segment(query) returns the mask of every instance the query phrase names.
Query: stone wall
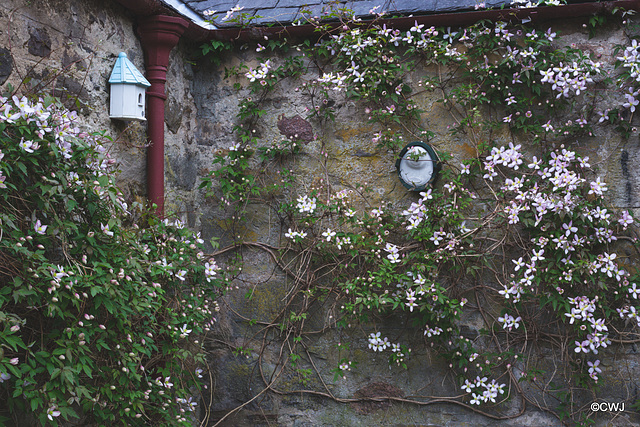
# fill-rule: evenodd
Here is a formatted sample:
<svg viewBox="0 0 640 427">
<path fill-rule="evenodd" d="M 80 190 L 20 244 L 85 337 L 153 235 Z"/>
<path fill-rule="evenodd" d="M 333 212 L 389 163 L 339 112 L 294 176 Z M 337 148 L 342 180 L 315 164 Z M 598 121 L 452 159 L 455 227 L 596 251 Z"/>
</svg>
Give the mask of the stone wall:
<svg viewBox="0 0 640 427">
<path fill-rule="evenodd" d="M 230 209 L 224 209 L 197 188 L 201 180 L 213 167 L 214 155 L 227 152 L 236 141 L 234 134 L 238 102 L 248 95 L 245 80 L 224 79 L 224 67 L 257 64 L 257 54 L 245 45 L 223 56 L 218 67 L 207 58 L 195 60 L 197 46 L 184 39 L 172 52 L 168 74 L 165 131 L 165 154 L 166 208 L 201 232 L 212 253 L 217 250 L 209 242 L 214 237 L 222 249 L 239 242 L 250 242 L 219 253 L 220 262 L 231 261 L 237 252 L 243 257 L 243 270 L 226 297 L 216 330 L 207 339 L 213 396 L 204 396 L 199 406 L 211 410 L 207 425 L 212 425 L 233 409 L 251 400 L 242 410 L 223 420 L 222 425 L 346 426 L 427 425 L 532 426 L 561 424 L 555 416 L 534 409 L 518 398 L 501 406 L 500 412 L 484 416 L 464 406 L 426 398 L 430 396 L 453 396 L 461 394 L 445 363 L 429 350 L 419 329 L 409 327 L 401 316 L 383 319 L 383 334 L 408 343 L 413 350 L 406 370 L 389 365 L 387 355 L 372 353 L 367 347 L 368 324 L 348 329 L 335 328 L 336 301 L 328 299 L 325 305 L 309 308 L 311 315 L 305 326 L 306 354 L 299 366 L 312 371 L 306 383 L 292 370 L 282 370 L 282 336 L 273 328 L 265 334 L 264 325 L 279 319 L 293 281 L 274 261 L 272 248 L 285 246 L 286 218 L 275 208 L 252 202 L 247 205 L 247 224 L 239 224 Z M 41 86 L 71 95 L 64 101 L 79 113 L 88 130 L 104 129 L 114 141 L 113 151 L 122 171 L 120 183 L 132 201 L 145 196 L 145 123 L 124 124 L 108 118 L 108 78 L 118 53 L 123 50 L 140 70 L 144 70 L 142 47 L 134 31 L 134 20 L 123 7 L 112 2 L 44 0 L 35 5 L 18 0 L 6 0 L 0 7 L 0 84 L 29 91 Z M 403 207 L 416 198 L 402 187 L 395 172 L 395 154 L 377 147 L 371 140 L 377 129 L 368 123 L 366 112 L 353 102 L 337 99 L 335 123 L 308 122 L 317 136 L 287 165 L 299 175 L 295 188 L 276 197 L 285 198 L 293 194 L 306 194 L 312 186 L 329 183 L 335 190 L 361 184 L 373 187 L 373 201 Z M 640 180 L 638 132 L 623 140 L 608 128 L 601 128 L 595 136 L 576 141 L 574 148 L 597 164 L 610 187 L 611 202 L 614 206 L 637 209 Z M 638 361 L 635 343 L 611 350 L 605 369 L 627 371 L 627 375 L 605 381 L 598 396 L 610 402 L 627 402 L 627 411 L 619 414 L 598 414 L 596 424 L 636 425 L 640 419 L 628 406 L 638 398 Z M 264 146 L 282 139 L 277 120 L 298 115 L 304 118 L 311 101 L 296 90 L 301 82 L 286 80 L 264 102 L 266 113 L 255 129 Z M 432 144 L 439 150 L 453 154 L 455 164 L 472 154 L 467 140 L 448 131 L 455 121 L 427 92 L 417 100 L 424 111 L 422 125 L 436 133 Z M 614 45 L 625 42 L 622 31 L 612 25 L 590 39 L 582 21 L 551 23 L 565 35 L 562 42 L 590 51 L 611 65 Z M 350 343 L 353 368 L 347 377 L 333 382 L 333 372 L 343 354 L 336 349 L 340 343 Z M 482 320 L 471 315 L 464 320 L 464 330 L 474 339 L 483 325 Z M 414 83 L 435 70 L 419 68 L 406 78 Z M 553 354 L 540 355 L 539 364 L 553 366 Z M 276 378 L 267 392 L 262 376 L 267 379 Z M 383 396 L 388 400 L 366 401 L 357 399 Z M 314 68 L 303 80 L 318 77 Z M 580 396 L 581 402 L 589 402 L 594 396 Z M 237 91 L 232 84 L 239 83 L 245 88 Z M 497 422 L 490 415 L 507 418 Z M 496 138 L 509 142 L 507 134 Z"/>
<path fill-rule="evenodd" d="M 459 395 L 445 362 L 429 349 L 421 330 L 408 327 L 404 317 L 378 318 L 377 329 L 365 324 L 346 329 L 336 328 L 332 316 L 339 308 L 329 298 L 322 307 L 312 307 L 305 328 L 306 351 L 302 365 L 313 372 L 306 383 L 291 370 L 283 369 L 282 348 L 284 337 L 274 330 L 265 332 L 267 323 L 283 321 L 281 312 L 295 281 L 276 264 L 264 245 L 235 246 L 245 265 L 226 301 L 229 306 L 220 314 L 219 329 L 207 340 L 214 375 L 212 412 L 208 425 L 213 425 L 232 409 L 251 400 L 241 411 L 224 419 L 220 425 L 355 426 L 447 425 L 516 426 L 563 425 L 557 418 L 516 397 L 485 416 L 459 405 L 425 397 Z M 303 146 L 302 152 L 287 164 L 298 176 L 293 194 L 308 194 L 312 186 L 324 183 L 335 191 L 366 184 L 373 189 L 373 203 L 388 203 L 400 210 L 416 198 L 399 183 L 395 166 L 396 154 L 377 147 L 372 138 L 379 128 L 369 123 L 365 109 L 336 95 L 336 122 L 322 123 L 308 119 L 317 138 Z M 224 79 L 224 69 L 243 63 L 253 68 L 259 62 L 251 44 L 222 57 L 223 63 L 218 67 L 199 61 L 194 76 L 194 96 L 198 107 L 195 134 L 197 173 L 209 171 L 213 154 L 226 153 L 235 142 L 233 134 L 237 102 L 249 95 L 244 77 Z M 594 136 L 572 141 L 570 147 L 589 159 L 609 184 L 611 206 L 633 210 L 638 208 L 640 171 L 630 165 L 638 162 L 639 138 L 637 130 L 626 140 L 609 128 L 600 126 Z M 286 246 L 287 217 L 264 205 L 248 203 L 246 227 L 234 220 L 232 211 L 198 198 L 196 226 L 202 230 L 205 241 L 214 236 L 223 247 L 241 242 L 257 242 L 274 247 Z M 628 403 L 624 413 L 591 415 L 598 425 L 635 425 L 640 419 L 630 406 L 637 399 L 638 353 L 635 344 L 608 351 L 607 369 L 628 372 L 622 377 L 605 379 L 597 396 L 605 401 Z M 286 80 L 262 102 L 266 112 L 254 129 L 265 147 L 284 138 L 277 122 L 283 117 L 306 116 L 312 102 L 296 88 L 321 74 L 312 65 L 309 73 L 297 81 Z M 422 125 L 436 134 L 431 142 L 437 150 L 453 154 L 452 165 L 474 155 L 471 143 L 462 136 L 450 134 L 455 121 L 434 95 L 427 92 L 417 97 L 418 106 L 425 111 L 421 117 Z M 591 39 L 582 19 L 548 23 L 564 36 L 558 44 L 573 45 L 593 54 L 612 69 L 615 45 L 626 43 L 622 30 L 610 25 Z M 367 346 L 367 334 L 375 330 L 412 347 L 407 370 L 389 365 L 388 354 L 373 353 Z M 350 356 L 355 365 L 345 378 L 335 381 L 332 371 L 346 354 L 336 349 L 345 341 L 351 344 Z M 479 315 L 470 315 L 462 321 L 462 329 L 474 340 L 485 325 Z M 550 351 L 531 360 L 543 368 L 554 370 L 554 358 L 562 357 Z M 426 75 L 439 72 L 434 69 L 417 69 L 405 78 L 415 86 Z M 597 397 L 586 394 L 575 396 L 576 404 L 587 404 Z M 507 144 L 511 141 L 511 134 L 497 132 L 493 140 Z M 545 398 L 532 387 L 522 386 L 533 400 Z M 365 402 L 357 398 L 388 396 L 393 401 Z M 244 89 L 234 90 L 233 83 L 239 83 Z M 171 185 L 181 188 L 177 178 Z M 268 383 L 271 390 L 262 393 Z M 273 56 L 275 62 L 284 58 Z M 430 401 L 421 405 L 415 401 Z"/>
<path fill-rule="evenodd" d="M 90 131 L 106 131 L 106 135 L 113 140 L 110 150 L 117 160 L 121 173 L 118 182 L 131 201 L 143 201 L 146 193 L 146 122 L 111 120 L 109 116 L 109 78 L 118 54 L 123 51 L 144 75 L 144 52 L 135 31 L 135 18 L 117 2 L 45 0 L 36 4 L 19 0 L 7 0 L 0 5 L 0 22 L 3 28 L 0 38 L 0 86 L 5 92 L 10 85 L 20 93 L 31 93 L 41 91 L 63 97 L 66 106 L 79 114 L 81 123 Z M 190 130 L 195 116 L 195 105 L 190 92 L 190 83 L 192 50 L 183 46 L 173 50 L 167 77 L 171 83 L 167 89 L 166 128 L 166 144 L 176 147 L 183 147 L 193 140 Z"/>
</svg>

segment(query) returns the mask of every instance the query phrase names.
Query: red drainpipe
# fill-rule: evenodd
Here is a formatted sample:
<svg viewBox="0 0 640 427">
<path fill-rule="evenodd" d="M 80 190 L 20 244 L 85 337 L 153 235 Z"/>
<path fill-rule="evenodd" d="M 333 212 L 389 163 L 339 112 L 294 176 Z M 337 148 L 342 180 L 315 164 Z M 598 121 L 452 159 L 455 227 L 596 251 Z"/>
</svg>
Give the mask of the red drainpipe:
<svg viewBox="0 0 640 427">
<path fill-rule="evenodd" d="M 169 62 L 169 54 L 189 25 L 187 21 L 181 18 L 161 15 L 156 15 L 139 20 L 138 31 L 145 55 L 146 77 L 151 84 L 146 92 L 147 96 L 147 113 L 149 146 L 147 152 L 147 187 L 149 200 L 157 206 L 156 213 L 159 217 L 164 217 L 164 113 L 166 96 L 165 92 L 166 74 Z"/>
</svg>

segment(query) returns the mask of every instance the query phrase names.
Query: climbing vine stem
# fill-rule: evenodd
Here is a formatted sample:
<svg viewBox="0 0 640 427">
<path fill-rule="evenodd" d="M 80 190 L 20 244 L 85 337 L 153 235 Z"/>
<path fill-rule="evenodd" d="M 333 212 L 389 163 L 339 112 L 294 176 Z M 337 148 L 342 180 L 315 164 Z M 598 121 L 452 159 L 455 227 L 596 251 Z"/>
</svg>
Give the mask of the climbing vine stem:
<svg viewBox="0 0 640 427">
<path fill-rule="evenodd" d="M 281 58 L 273 57 L 252 68 L 243 65 L 226 73 L 236 79 L 236 89 L 252 97 L 241 101 L 238 116 L 238 144 L 215 158 L 219 166 L 201 184 L 226 205 L 235 204 L 241 213 L 247 193 L 264 200 L 267 191 L 276 196 L 284 244 L 267 248 L 277 265 L 293 281 L 284 306 L 262 331 L 263 342 L 281 338 L 279 373 L 265 373 L 261 351 L 257 362 L 262 380 L 275 393 L 288 393 L 277 389 L 275 381 L 287 364 L 304 387 L 293 391 L 325 396 L 340 402 L 354 402 L 365 398 L 343 399 L 332 393 L 305 342 L 305 337 L 335 328 L 337 335 L 361 333 L 370 353 L 385 353 L 394 369 L 411 369 L 411 355 L 417 351 L 440 355 L 455 379 L 455 395 L 410 400 L 388 395 L 373 398 L 425 404 L 451 401 L 495 419 L 494 409 L 518 404 L 517 417 L 529 403 L 569 423 L 587 422 L 589 409 L 573 406 L 574 396 L 584 390 L 596 391 L 605 374 L 601 360 L 614 342 L 630 342 L 638 339 L 640 283 L 634 261 L 620 254 L 637 245 L 633 213 L 610 206 L 607 183 L 599 176 L 595 160 L 581 154 L 581 142 L 615 129 L 625 138 L 634 131 L 629 116 L 638 105 L 640 48 L 635 37 L 616 49 L 614 59 L 601 62 L 576 46 L 564 44 L 556 31 L 523 24 L 483 21 L 465 28 L 434 28 L 417 23 L 403 31 L 375 21 L 362 22 L 343 10 L 333 15 L 343 26 L 312 21 L 319 31 L 316 43 L 304 42 Z M 438 150 L 445 166 L 436 185 L 402 201 L 380 200 L 364 185 L 335 184 L 329 179 L 331 163 L 324 145 L 332 125 L 341 121 L 337 110 L 347 102 L 358 106 L 375 131 L 372 139 L 381 153 L 397 153 L 410 137 L 434 143 L 436 133 L 425 128 L 428 116 L 425 96 L 449 114 L 454 124 L 446 132 L 470 145 L 472 154 L 454 163 L 453 155 Z M 308 103 L 305 118 L 321 128 L 316 136 L 325 176 L 304 187 L 296 172 L 296 157 L 306 154 L 305 143 L 296 134 L 270 146 L 253 133 L 266 111 L 258 100 L 285 79 L 297 81 L 296 90 Z M 388 339 L 383 324 L 391 319 L 422 331 L 421 350 L 403 335 Z M 338 343 L 338 364 L 332 372 L 336 381 L 358 370 L 350 346 Z M 309 329 L 309 316 L 322 316 L 327 313 L 322 330 Z M 547 350 L 556 355 L 557 369 L 538 356 Z M 467 321 L 478 314 L 484 326 L 470 332 Z M 306 388 L 315 374 L 323 391 Z M 558 404 L 547 404 L 539 395 L 552 396 Z M 248 161 L 253 150 L 260 150 L 261 158 Z M 275 174 L 268 168 L 275 163 L 282 168 Z"/>
</svg>

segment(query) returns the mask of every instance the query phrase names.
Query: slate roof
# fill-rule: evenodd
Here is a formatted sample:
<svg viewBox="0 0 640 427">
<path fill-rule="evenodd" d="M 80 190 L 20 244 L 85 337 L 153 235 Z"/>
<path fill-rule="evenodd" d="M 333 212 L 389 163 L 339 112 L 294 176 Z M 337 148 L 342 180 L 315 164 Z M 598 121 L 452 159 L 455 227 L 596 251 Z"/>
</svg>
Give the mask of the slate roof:
<svg viewBox="0 0 640 427">
<path fill-rule="evenodd" d="M 390 16 L 426 15 L 440 13 L 473 11 L 482 0 L 336 0 L 197 0 L 160 0 L 175 11 L 179 3 L 180 8 L 187 8 L 203 20 L 212 20 L 217 28 L 236 27 L 238 23 L 223 20 L 229 11 L 236 6 L 242 7 L 242 10 L 233 14 L 234 18 L 244 15 L 251 25 L 289 25 L 293 23 L 304 23 L 310 17 L 322 19 L 330 9 L 346 8 L 354 11 L 355 15 L 363 19 L 372 18 L 371 10 L 376 6 L 380 6 L 375 12 L 385 11 Z M 511 4 L 511 0 L 485 0 L 485 8 L 494 8 L 507 7 Z M 217 11 L 210 16 L 210 11 Z"/>
</svg>

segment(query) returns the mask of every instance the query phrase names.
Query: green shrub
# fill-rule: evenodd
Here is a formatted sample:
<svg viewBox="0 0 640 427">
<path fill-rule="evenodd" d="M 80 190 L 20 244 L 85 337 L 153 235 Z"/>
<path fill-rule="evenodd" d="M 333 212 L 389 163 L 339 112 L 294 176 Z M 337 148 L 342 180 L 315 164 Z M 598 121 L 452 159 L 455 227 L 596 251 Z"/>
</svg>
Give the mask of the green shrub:
<svg viewBox="0 0 640 427">
<path fill-rule="evenodd" d="M 225 277 L 213 260 L 204 258 L 202 240 L 177 222 L 161 221 L 138 206 L 128 207 L 114 183 L 112 161 L 101 142 L 105 137 L 79 131 L 75 116 L 51 99 L 33 101 L 0 98 L 0 400 L 11 413 L 31 413 L 43 424 L 56 424 L 62 418 L 84 425 L 105 425 L 112 422 L 134 425 L 187 425 L 187 413 L 194 409 L 201 372 L 201 342 L 196 339 L 210 327 L 217 309 L 215 298 Z"/>
</svg>

